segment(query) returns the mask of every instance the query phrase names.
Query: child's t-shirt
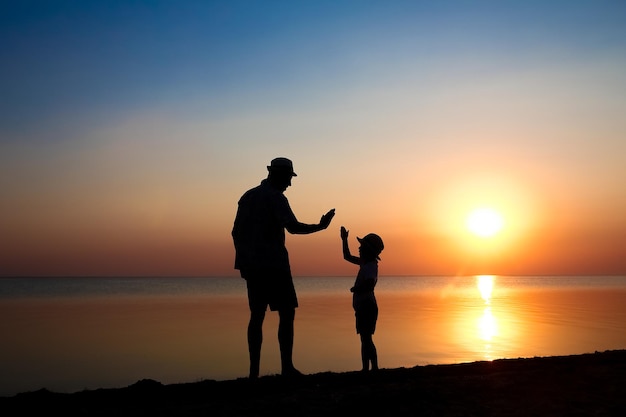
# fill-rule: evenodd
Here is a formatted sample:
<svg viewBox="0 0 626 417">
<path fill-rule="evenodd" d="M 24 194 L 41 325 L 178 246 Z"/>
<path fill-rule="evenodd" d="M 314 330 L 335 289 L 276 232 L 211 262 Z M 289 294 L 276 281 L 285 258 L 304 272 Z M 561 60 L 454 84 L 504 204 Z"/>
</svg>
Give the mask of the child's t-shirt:
<svg viewBox="0 0 626 417">
<path fill-rule="evenodd" d="M 370 261 L 360 266 L 354 285 L 353 300 L 353 308 L 356 310 L 376 303 L 374 291 L 377 282 L 378 270 L 378 261 Z"/>
</svg>

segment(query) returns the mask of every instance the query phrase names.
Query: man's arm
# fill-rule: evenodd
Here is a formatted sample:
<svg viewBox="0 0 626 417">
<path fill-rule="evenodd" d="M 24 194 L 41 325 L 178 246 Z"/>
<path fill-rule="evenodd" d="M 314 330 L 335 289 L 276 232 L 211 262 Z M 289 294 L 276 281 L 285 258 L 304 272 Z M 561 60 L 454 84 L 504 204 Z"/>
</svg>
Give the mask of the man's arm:
<svg viewBox="0 0 626 417">
<path fill-rule="evenodd" d="M 328 227 L 331 221 L 335 214 L 335 209 L 331 209 L 325 214 L 321 218 L 319 224 L 308 224 L 300 222 L 295 219 L 285 225 L 285 229 L 292 234 L 307 234 L 314 233 L 319 231 L 324 230 Z"/>
</svg>

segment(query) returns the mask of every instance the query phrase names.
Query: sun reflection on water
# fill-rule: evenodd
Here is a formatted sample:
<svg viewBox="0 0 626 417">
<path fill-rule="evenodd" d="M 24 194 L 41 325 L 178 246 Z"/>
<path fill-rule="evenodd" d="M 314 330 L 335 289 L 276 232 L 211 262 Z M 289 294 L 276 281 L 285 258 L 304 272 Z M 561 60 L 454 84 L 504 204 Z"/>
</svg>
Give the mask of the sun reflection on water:
<svg viewBox="0 0 626 417">
<path fill-rule="evenodd" d="M 491 275 L 480 275 L 476 277 L 476 279 L 478 288 L 480 292 L 481 296 L 485 302 L 489 306 L 495 282 L 495 276 Z"/>
<path fill-rule="evenodd" d="M 490 307 L 486 307 L 483 311 L 483 315 L 479 318 L 478 323 L 479 331 L 481 339 L 485 341 L 492 341 L 493 337 L 497 335 L 497 322 L 495 316 L 494 316 Z"/>
<path fill-rule="evenodd" d="M 491 303 L 491 299 L 495 282 L 495 277 L 491 275 L 482 275 L 476 277 L 477 287 L 485 304 L 482 314 L 478 319 L 477 324 L 479 337 L 485 342 L 484 349 L 484 355 L 486 359 L 491 360 L 493 355 L 492 354 L 491 342 L 498 333 L 498 327 L 496 318 L 492 312 Z"/>
</svg>

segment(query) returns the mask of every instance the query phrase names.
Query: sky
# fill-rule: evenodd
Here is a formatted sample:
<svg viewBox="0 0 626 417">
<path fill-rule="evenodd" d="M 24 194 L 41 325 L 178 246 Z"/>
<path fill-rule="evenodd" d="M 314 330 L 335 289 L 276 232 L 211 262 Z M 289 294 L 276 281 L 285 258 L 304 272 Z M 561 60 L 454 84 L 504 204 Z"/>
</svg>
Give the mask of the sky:
<svg viewBox="0 0 626 417">
<path fill-rule="evenodd" d="M 339 227 L 349 229 L 352 252 L 357 253 L 357 237 L 374 231 L 386 242 L 379 267 L 381 275 L 549 275 L 626 274 L 626 24 L 626 3 L 619 1 L 226 1 L 58 1 L 3 1 L 0 6 L 0 240 L 0 276 L 236 276 L 231 231 L 239 197 L 266 177 L 270 160 L 280 155 L 292 159 L 297 176 L 285 194 L 300 222 L 315 224 L 328 209 L 337 209 L 329 229 L 312 235 L 287 235 L 293 275 L 355 275 L 355 267 L 342 259 Z M 503 228 L 490 238 L 473 235 L 465 225 L 467 215 L 477 207 L 488 207 L 501 215 Z"/>
</svg>

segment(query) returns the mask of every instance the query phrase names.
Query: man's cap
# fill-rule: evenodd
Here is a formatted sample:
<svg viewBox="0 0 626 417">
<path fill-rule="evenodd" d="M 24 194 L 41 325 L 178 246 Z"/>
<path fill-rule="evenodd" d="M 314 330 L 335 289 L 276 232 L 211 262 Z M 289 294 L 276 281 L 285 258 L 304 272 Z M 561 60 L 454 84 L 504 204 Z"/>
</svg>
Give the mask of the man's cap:
<svg viewBox="0 0 626 417">
<path fill-rule="evenodd" d="M 377 259 L 381 260 L 378 256 L 382 251 L 384 249 L 384 245 L 381 237 L 374 233 L 370 233 L 362 238 L 357 237 L 357 239 L 362 245 L 366 245 L 372 249 L 377 256 Z"/>
<path fill-rule="evenodd" d="M 291 160 L 287 158 L 283 157 L 277 157 L 271 161 L 270 166 L 267 166 L 268 171 L 276 171 L 291 172 L 291 176 L 297 176 L 293 169 L 293 164 Z"/>
</svg>

